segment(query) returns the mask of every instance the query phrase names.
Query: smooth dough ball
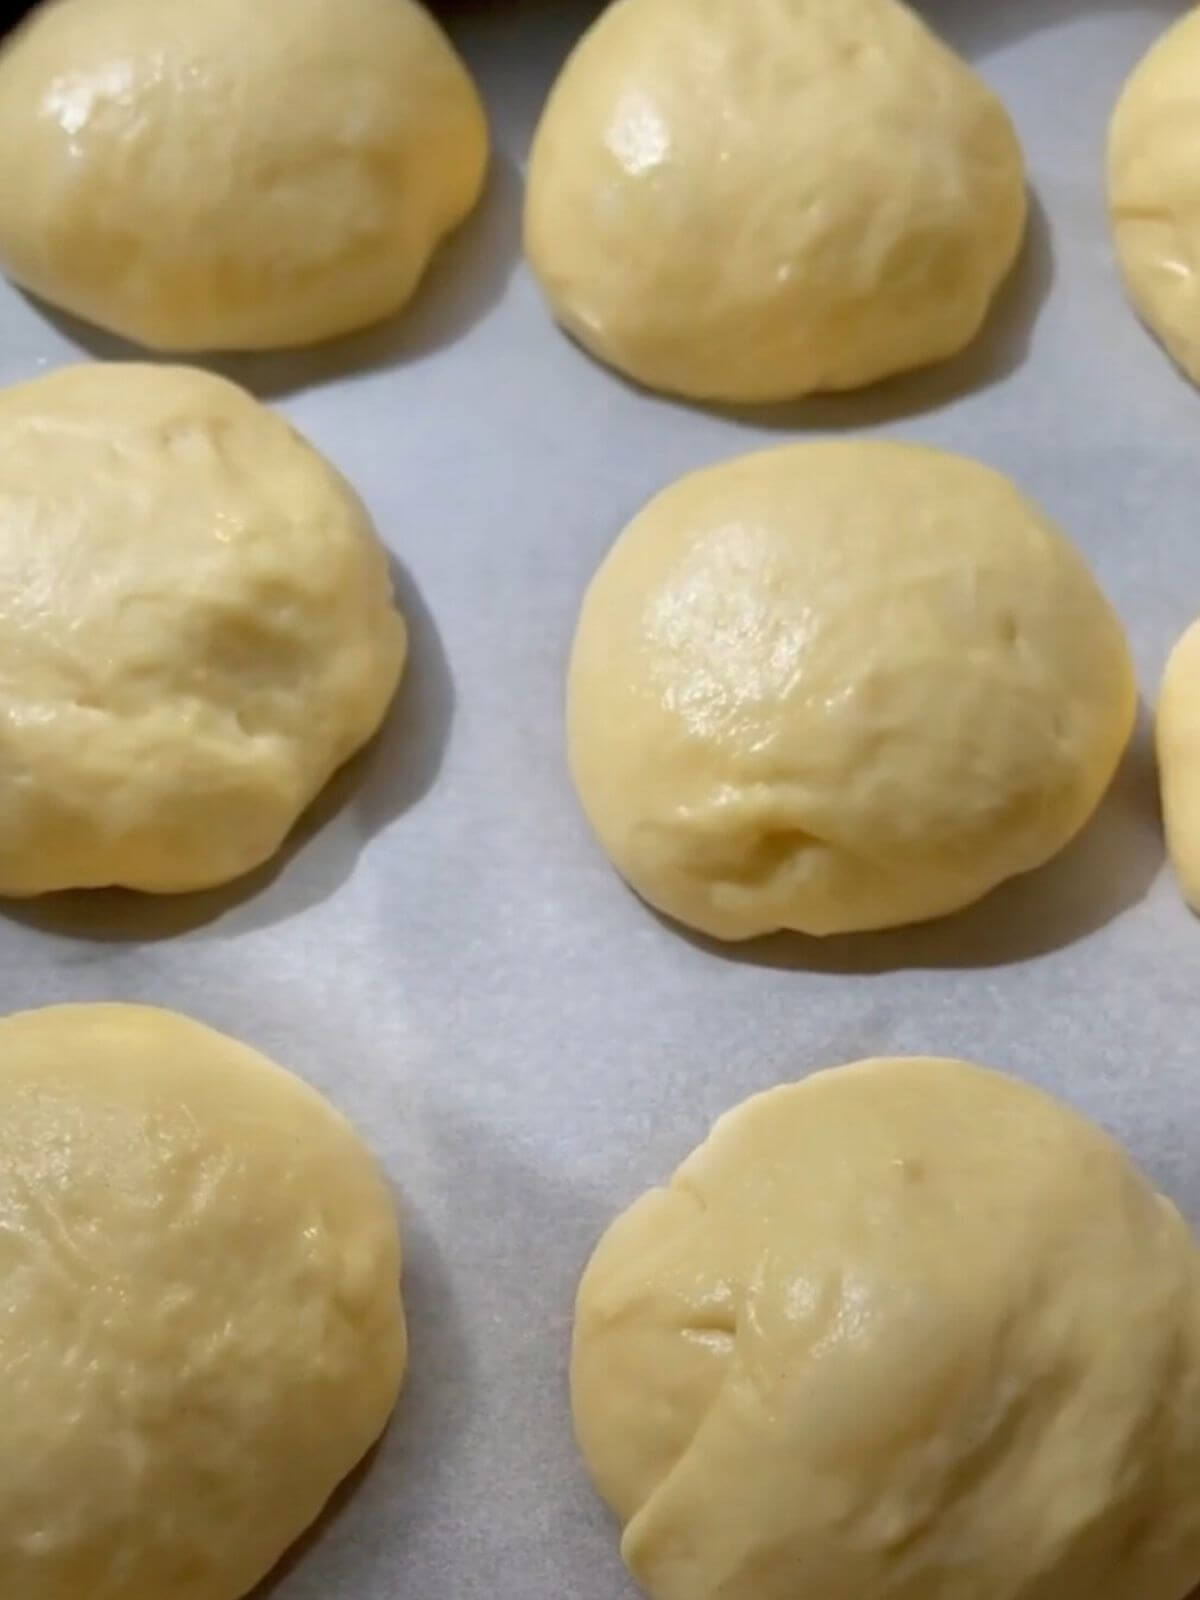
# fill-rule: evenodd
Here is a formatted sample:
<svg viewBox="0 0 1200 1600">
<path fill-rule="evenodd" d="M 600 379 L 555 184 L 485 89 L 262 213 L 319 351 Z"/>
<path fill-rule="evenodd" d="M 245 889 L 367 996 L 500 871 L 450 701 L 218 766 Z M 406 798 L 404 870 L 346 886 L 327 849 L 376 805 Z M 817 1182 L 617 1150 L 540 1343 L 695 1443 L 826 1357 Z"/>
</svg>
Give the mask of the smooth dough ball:
<svg viewBox="0 0 1200 1600">
<path fill-rule="evenodd" d="M 1184 633 L 1169 656 L 1161 688 L 1156 723 L 1156 740 L 1164 821 L 1169 854 L 1184 897 L 1193 910 L 1200 912 L 1200 619 Z"/>
<path fill-rule="evenodd" d="M 410 298 L 439 240 L 468 214 L 481 191 L 488 159 L 488 131 L 476 89 L 440 28 L 414 0 L 47 0 L 0 51 L 0 266 L 17 282 L 57 306 L 152 348 L 181 351 L 215 348 L 259 349 L 318 341 L 385 318 Z"/>
<path fill-rule="evenodd" d="M 84 1005 L 29 1012 L 0 1020 L 0 1394 L 4 1410 L 4 1447 L 0 1454 L 0 1594 L 19 1600 L 238 1600 L 272 1567 L 380 1434 L 395 1402 L 406 1362 L 398 1229 L 390 1189 L 350 1125 L 316 1092 L 251 1049 L 179 1015 L 137 1006 Z"/>
<path fill-rule="evenodd" d="M 577 1436 L 597 1486 L 624 1526 L 623 1557 L 654 1600 L 1108 1600 L 1183 1600 L 1200 1573 L 1200 1253 L 1186 1225 L 1105 1134 L 1040 1091 L 965 1062 L 921 1058 L 859 1062 L 753 1098 L 728 1114 L 664 1187 L 649 1191 L 607 1231 L 578 1290 L 571 1389 Z"/>
<path fill-rule="evenodd" d="M 734 941 L 785 928 L 820 935 L 896 925 L 950 913 L 1052 856 L 1083 826 L 1104 793 L 1133 727 L 1137 694 L 1124 631 L 1078 552 L 1008 480 L 978 462 L 895 443 L 821 441 L 752 454 L 685 477 L 655 498 L 619 537 L 585 595 L 567 683 L 569 759 L 582 805 L 617 869 L 651 905 L 703 933 Z"/>
<path fill-rule="evenodd" d="M 974 73 L 897 0 L 614 0 L 577 47 L 557 81 L 535 137 L 529 171 L 525 225 L 527 252 L 557 319 L 595 356 L 650 387 L 698 399 L 761 402 L 854 387 L 955 354 L 973 338 L 1020 248 L 1027 210 L 1022 151 L 1004 108 Z"/>
<path fill-rule="evenodd" d="M 27 896 L 64 888 L 115 885 L 156 892 L 196 889 L 232 879 L 267 860 L 334 771 L 377 730 L 399 680 L 406 649 L 406 628 L 393 603 L 387 556 L 351 487 L 284 421 L 231 383 L 199 371 L 163 366 L 89 364 L 0 391 L 0 895 Z"/>
<path fill-rule="evenodd" d="M 1114 113 L 1109 136 L 1108 169 L 1109 203 L 1118 255 L 1126 286 L 1137 310 L 1174 359 L 1194 381 L 1200 382 L 1200 11 L 1193 9 L 1163 35 L 1128 80 Z"/>
</svg>

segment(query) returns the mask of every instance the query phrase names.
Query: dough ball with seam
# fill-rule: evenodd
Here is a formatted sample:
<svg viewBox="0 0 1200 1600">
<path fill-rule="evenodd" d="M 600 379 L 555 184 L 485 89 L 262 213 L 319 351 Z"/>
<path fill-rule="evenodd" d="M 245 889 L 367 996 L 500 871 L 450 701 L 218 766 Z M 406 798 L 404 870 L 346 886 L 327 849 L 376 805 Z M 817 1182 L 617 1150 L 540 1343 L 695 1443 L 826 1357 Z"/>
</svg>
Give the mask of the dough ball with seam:
<svg viewBox="0 0 1200 1600">
<path fill-rule="evenodd" d="M 388 558 L 359 499 L 337 472 L 281 418 L 225 379 L 183 367 L 89 363 L 0 391 L 0 894 L 24 897 L 58 889 L 115 885 L 156 892 L 202 888 L 237 877 L 268 860 L 335 770 L 377 731 L 400 678 L 406 651 L 406 627 L 393 602 Z"/>
<path fill-rule="evenodd" d="M 19 1600 L 240 1600 L 277 1561 L 381 1433 L 398 1395 L 406 1360 L 398 1227 L 391 1193 L 371 1155 L 345 1119 L 315 1091 L 243 1044 L 177 1014 L 140 1006 L 79 1004 L 10 1016 L 0 1021 L 0 1389 L 5 1415 L 0 1467 L 0 1594 Z"/>
<path fill-rule="evenodd" d="M 1127 80 L 1112 118 L 1108 150 L 1109 205 L 1118 258 L 1127 290 L 1138 312 L 1180 367 L 1196 382 L 1200 382 L 1200 128 L 1200 13 L 1192 8 L 1161 36 Z"/>
<path fill-rule="evenodd" d="M 163 350 L 260 349 L 319 341 L 388 317 L 410 298 L 441 238 L 462 221 L 481 194 L 488 158 L 488 128 L 475 86 L 440 28 L 416 0 L 48 0 L 0 48 L 0 268 L 44 300 L 141 344 Z"/>
<path fill-rule="evenodd" d="M 721 939 L 738 940 L 785 928 L 820 935 L 897 925 L 950 913 L 1050 858 L 1078 832 L 1103 796 L 1133 727 L 1137 691 L 1123 628 L 1078 551 L 1007 478 L 966 458 L 899 443 L 831 440 L 801 443 L 744 456 L 689 475 L 657 495 L 619 537 L 587 588 L 568 669 L 567 719 L 570 768 L 584 809 L 615 866 L 646 901 L 684 924 Z"/>
<path fill-rule="evenodd" d="M 1185 1600 L 1200 1574 L 1200 1252 L 1187 1226 L 1106 1134 L 1037 1089 L 963 1062 L 920 1058 L 861 1062 L 756 1096 L 728 1113 L 663 1188 L 651 1189 L 608 1229 L 579 1285 L 570 1375 L 577 1437 L 597 1488 L 623 1524 L 622 1556 L 653 1600 L 1073 1600 Z"/>
<path fill-rule="evenodd" d="M 978 76 L 898 0 L 614 0 L 577 46 L 557 80 L 536 132 L 530 160 L 525 219 L 526 250 L 555 316 L 592 354 L 649 387 L 703 400 L 761 402 L 854 387 L 953 355 L 972 340 L 1019 251 L 1027 210 L 1022 151 L 1005 109 Z"/>
</svg>

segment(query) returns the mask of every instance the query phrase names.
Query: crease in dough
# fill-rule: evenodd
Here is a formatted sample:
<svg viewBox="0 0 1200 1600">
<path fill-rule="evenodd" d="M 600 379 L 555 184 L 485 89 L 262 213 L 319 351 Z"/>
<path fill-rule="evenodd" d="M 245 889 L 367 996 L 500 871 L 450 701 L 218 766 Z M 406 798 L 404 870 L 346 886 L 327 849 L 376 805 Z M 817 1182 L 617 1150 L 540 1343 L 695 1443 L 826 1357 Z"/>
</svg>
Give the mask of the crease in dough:
<svg viewBox="0 0 1200 1600">
<path fill-rule="evenodd" d="M 598 1489 L 623 1524 L 623 1558 L 655 1600 L 963 1600 L 1055 1600 L 1180 1600 L 1200 1577 L 1200 1515 L 1193 1492 L 1200 1461 L 1200 1250 L 1174 1207 L 1155 1192 L 1107 1135 L 1035 1088 L 960 1061 L 911 1058 L 861 1062 L 756 1096 L 723 1117 L 666 1190 L 651 1191 L 619 1218 L 598 1245 L 580 1283 L 570 1369 L 576 1436 Z M 703 1212 L 663 1202 L 678 1187 L 707 1194 Z M 698 1349 L 692 1331 L 718 1320 L 733 1332 Z"/>
</svg>

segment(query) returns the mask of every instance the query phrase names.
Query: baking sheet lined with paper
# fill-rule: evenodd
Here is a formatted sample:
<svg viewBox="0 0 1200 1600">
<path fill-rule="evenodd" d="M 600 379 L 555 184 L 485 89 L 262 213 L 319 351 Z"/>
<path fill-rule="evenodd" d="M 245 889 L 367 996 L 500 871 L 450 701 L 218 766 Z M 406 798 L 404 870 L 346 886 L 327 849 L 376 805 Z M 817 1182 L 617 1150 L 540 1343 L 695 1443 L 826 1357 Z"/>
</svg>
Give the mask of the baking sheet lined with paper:
<svg viewBox="0 0 1200 1600">
<path fill-rule="evenodd" d="M 920 10 L 1002 96 L 1028 160 L 1032 210 L 1024 252 L 980 339 L 958 358 L 868 390 L 770 407 L 698 408 L 638 390 L 592 360 L 555 327 L 521 254 L 521 193 L 532 131 L 555 73 L 596 7 L 562 0 L 465 1 L 440 12 L 485 95 L 496 152 L 480 209 L 446 246 L 411 308 L 384 326 L 309 350 L 208 361 L 284 412 L 360 492 L 389 551 L 411 642 L 406 677 L 377 744 L 341 775 L 279 859 L 231 888 L 160 900 L 107 892 L 0 905 L 0 991 L 6 1011 L 66 1000 L 129 1000 L 176 1008 L 257 1046 L 326 1093 L 365 1135 L 395 1183 L 405 1235 L 411 1366 L 392 1426 L 313 1536 L 262 1592 L 274 1600 L 631 1597 L 612 1523 L 591 1490 L 572 1440 L 566 1376 L 575 1286 L 591 1248 L 616 1213 L 676 1166 L 720 1113 L 755 1091 L 861 1056 L 924 1053 L 968 1057 L 1046 1088 L 1112 1132 L 1193 1224 L 1200 1224 L 1200 1093 L 1192 1052 L 1200 931 L 1166 868 L 1149 720 L 1168 649 L 1200 609 L 1200 545 L 1193 534 L 1197 395 L 1134 316 L 1114 263 L 1103 188 L 1107 123 L 1124 80 L 1155 37 L 1186 8 L 1168 0 L 929 0 Z M 1128 629 L 1142 696 L 1137 733 L 1097 816 L 1061 856 L 951 918 L 885 933 L 719 945 L 662 921 L 624 887 L 588 831 L 565 768 L 563 710 L 566 659 L 584 588 L 615 537 L 652 495 L 683 474 L 758 447 L 822 435 L 900 438 L 972 455 L 1010 475 L 1079 545 Z M 132 348 L 0 285 L 0 382 L 11 384 L 79 359 L 132 357 Z"/>
</svg>

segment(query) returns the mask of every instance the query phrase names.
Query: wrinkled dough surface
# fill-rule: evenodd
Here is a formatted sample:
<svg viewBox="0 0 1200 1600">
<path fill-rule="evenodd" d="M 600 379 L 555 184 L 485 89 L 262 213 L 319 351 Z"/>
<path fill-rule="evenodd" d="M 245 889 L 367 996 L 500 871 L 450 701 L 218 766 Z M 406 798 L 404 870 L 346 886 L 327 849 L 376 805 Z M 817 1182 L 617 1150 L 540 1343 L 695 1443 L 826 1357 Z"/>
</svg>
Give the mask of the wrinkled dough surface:
<svg viewBox="0 0 1200 1600">
<path fill-rule="evenodd" d="M 1200 1253 L 1177 1212 L 1149 1186 L 1107 1136 L 1037 1090 L 963 1062 L 919 1058 L 857 1063 L 753 1098 L 725 1116 L 664 1189 L 651 1190 L 609 1228 L 579 1286 L 572 1361 L 572 1401 L 578 1439 L 597 1486 L 624 1526 L 622 1555 L 653 1600 L 1098 1600 L 1183 1600 L 1200 1575 Z"/>
<path fill-rule="evenodd" d="M 648 902 L 682 922 L 721 939 L 743 939 L 782 928 L 820 935 L 911 922 L 959 909 L 1008 877 L 1044 863 L 1082 827 L 1108 785 L 1133 724 L 1137 690 L 1122 628 L 1077 551 L 1006 478 L 968 459 L 897 443 L 832 441 L 795 445 L 739 458 L 683 478 L 655 498 L 620 536 L 587 589 L 568 671 L 568 737 L 571 768 L 584 809 L 616 867 Z"/>
<path fill-rule="evenodd" d="M 1171 651 L 1163 677 L 1156 720 L 1156 743 L 1164 821 L 1169 853 L 1183 896 L 1194 911 L 1200 911 L 1200 620 L 1189 627 Z"/>
<path fill-rule="evenodd" d="M 1194 381 L 1200 382 L 1200 13 L 1192 9 L 1159 39 L 1126 83 L 1111 121 L 1108 156 L 1109 203 L 1117 251 L 1127 290 L 1141 316 L 1174 359 Z"/>
<path fill-rule="evenodd" d="M 15 895 L 114 884 L 158 892 L 197 888 L 234 878 L 267 860 L 334 771 L 377 730 L 399 679 L 406 650 L 405 624 L 394 607 L 387 556 L 353 490 L 286 422 L 226 380 L 184 367 L 90 364 L 0 391 L 0 894 Z"/>
<path fill-rule="evenodd" d="M 56 0 L 38 9 L 0 49 L 0 267 L 46 300 L 149 347 L 176 351 L 297 345 L 330 337 L 389 316 L 410 297 L 441 237 L 464 218 L 479 196 L 487 164 L 488 134 L 477 91 L 439 27 L 414 0 Z"/>
<path fill-rule="evenodd" d="M 400 1387 L 406 1356 L 397 1223 L 390 1193 L 368 1152 L 345 1120 L 315 1092 L 255 1052 L 184 1017 L 147 1007 L 60 1006 L 0 1020 L 0 1392 L 4 1397 L 4 1447 L 0 1454 L 0 1593 L 19 1600 L 240 1600 L 318 1513 L 328 1496 L 381 1432 Z"/>
<path fill-rule="evenodd" d="M 526 250 L 557 318 L 593 354 L 650 387 L 701 399 L 756 402 L 853 387 L 954 354 L 974 337 L 1021 244 L 1027 214 L 1022 152 L 1005 110 L 978 77 L 897 0 L 615 0 L 578 45 L 553 89 L 531 151 L 525 224 Z"/>
</svg>

